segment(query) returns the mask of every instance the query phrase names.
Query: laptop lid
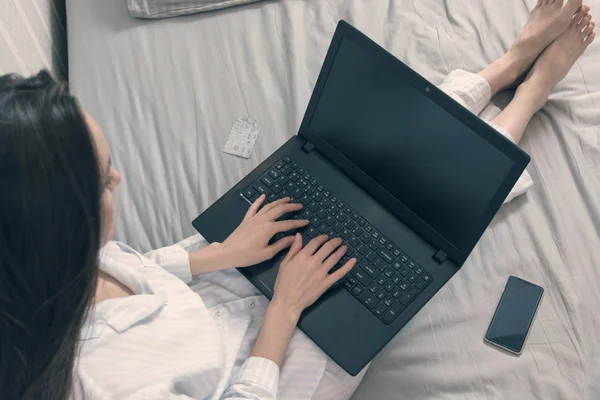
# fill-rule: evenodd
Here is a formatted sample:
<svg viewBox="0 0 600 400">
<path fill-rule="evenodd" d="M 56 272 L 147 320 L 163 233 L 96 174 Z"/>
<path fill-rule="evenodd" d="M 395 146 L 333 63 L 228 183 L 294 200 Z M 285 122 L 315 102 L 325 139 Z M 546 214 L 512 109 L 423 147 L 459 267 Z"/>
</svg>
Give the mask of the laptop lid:
<svg viewBox="0 0 600 400">
<path fill-rule="evenodd" d="M 336 30 L 299 131 L 299 135 L 314 145 L 321 153 L 413 230 L 437 249 L 443 251 L 459 266 L 463 264 L 529 161 L 528 155 L 488 125 L 346 22 L 340 21 Z"/>
</svg>

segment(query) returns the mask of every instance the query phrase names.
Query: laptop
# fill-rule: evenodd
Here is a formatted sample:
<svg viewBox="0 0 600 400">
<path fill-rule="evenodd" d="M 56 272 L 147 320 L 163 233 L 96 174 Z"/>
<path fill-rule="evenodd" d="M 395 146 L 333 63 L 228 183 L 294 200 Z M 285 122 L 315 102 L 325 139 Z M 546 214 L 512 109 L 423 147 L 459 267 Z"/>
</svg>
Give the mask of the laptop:
<svg viewBox="0 0 600 400">
<path fill-rule="evenodd" d="M 250 204 L 263 193 L 270 202 L 288 196 L 304 205 L 303 210 L 292 218 L 310 219 L 310 225 L 301 231 L 305 244 L 320 233 L 342 238 L 349 251 L 337 268 L 352 256 L 359 261 L 351 272 L 304 313 L 298 327 L 350 375 L 357 375 L 461 267 L 529 162 L 529 156 L 488 125 L 346 22 L 339 21 L 298 133 L 290 139 L 194 221 L 192 226 L 210 242 L 222 242 L 240 224 Z M 286 256 L 284 251 L 268 262 L 238 270 L 267 297 L 271 299 L 280 261 Z"/>
</svg>

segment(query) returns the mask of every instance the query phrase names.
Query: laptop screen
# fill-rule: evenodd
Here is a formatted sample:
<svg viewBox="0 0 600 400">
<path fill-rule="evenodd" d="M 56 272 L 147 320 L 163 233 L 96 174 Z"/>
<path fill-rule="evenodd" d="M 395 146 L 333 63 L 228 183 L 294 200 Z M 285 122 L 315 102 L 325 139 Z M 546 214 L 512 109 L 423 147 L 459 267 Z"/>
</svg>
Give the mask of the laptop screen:
<svg viewBox="0 0 600 400">
<path fill-rule="evenodd" d="M 382 63 L 350 39 L 343 37 L 309 127 L 390 194 L 458 249 L 469 240 L 479 220 L 513 166 L 513 161 L 499 150 L 399 76 L 387 64 Z"/>
</svg>

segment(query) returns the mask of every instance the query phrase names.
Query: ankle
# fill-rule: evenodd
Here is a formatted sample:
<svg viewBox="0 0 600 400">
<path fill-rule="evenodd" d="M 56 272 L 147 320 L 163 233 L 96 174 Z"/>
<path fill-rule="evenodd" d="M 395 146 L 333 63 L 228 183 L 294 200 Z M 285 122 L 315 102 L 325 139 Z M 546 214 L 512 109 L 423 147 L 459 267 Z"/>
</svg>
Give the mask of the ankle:
<svg viewBox="0 0 600 400">
<path fill-rule="evenodd" d="M 495 61 L 479 74 L 486 79 L 490 85 L 493 94 L 514 87 L 515 83 L 521 76 L 523 72 L 519 66 L 519 60 L 509 52 L 504 55 Z"/>
<path fill-rule="evenodd" d="M 515 98 L 523 99 L 522 104 L 532 108 L 529 109 L 534 113 L 540 110 L 546 105 L 550 92 L 546 85 L 536 81 L 535 79 L 528 79 L 519 86 L 516 91 Z"/>
</svg>

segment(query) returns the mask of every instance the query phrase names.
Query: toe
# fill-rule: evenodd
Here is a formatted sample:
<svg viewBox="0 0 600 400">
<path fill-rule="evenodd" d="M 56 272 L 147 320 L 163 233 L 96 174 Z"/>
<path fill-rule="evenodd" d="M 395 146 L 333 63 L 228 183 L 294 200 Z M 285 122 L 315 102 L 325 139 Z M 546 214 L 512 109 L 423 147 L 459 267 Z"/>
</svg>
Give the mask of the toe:
<svg viewBox="0 0 600 400">
<path fill-rule="evenodd" d="M 588 25 L 582 30 L 581 35 L 582 39 L 586 38 L 588 36 L 594 31 L 595 25 L 595 21 L 591 20 Z"/>
<path fill-rule="evenodd" d="M 583 43 L 586 45 L 588 45 L 592 43 L 594 41 L 596 34 L 597 33 L 593 32 L 592 33 L 588 35 L 586 39 L 585 39 Z"/>
<path fill-rule="evenodd" d="M 592 15 L 590 14 L 586 14 L 583 18 L 579 24 L 579 29 L 583 29 L 585 27 L 590 23 L 592 19 Z"/>
<path fill-rule="evenodd" d="M 565 4 L 565 9 L 569 9 L 568 10 L 573 12 L 574 13 L 578 11 L 582 6 L 583 0 L 568 0 L 566 6 Z M 558 3 L 562 5 L 562 1 L 561 3 L 560 1 L 556 3 Z"/>
<path fill-rule="evenodd" d="M 587 12 L 586 10 L 586 6 L 583 6 L 582 9 L 575 14 L 572 20 L 572 26 L 577 26 L 587 14 L 589 10 Z"/>
</svg>

